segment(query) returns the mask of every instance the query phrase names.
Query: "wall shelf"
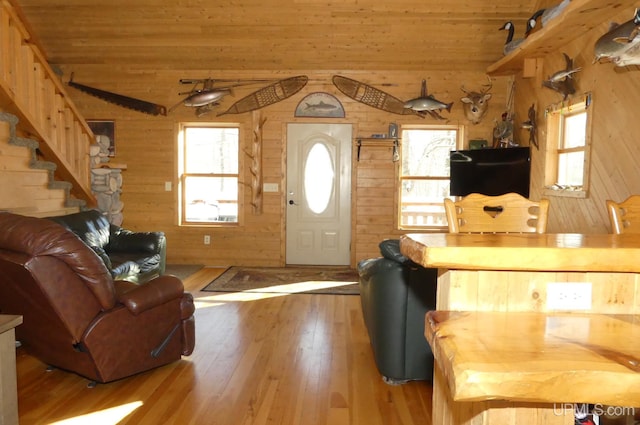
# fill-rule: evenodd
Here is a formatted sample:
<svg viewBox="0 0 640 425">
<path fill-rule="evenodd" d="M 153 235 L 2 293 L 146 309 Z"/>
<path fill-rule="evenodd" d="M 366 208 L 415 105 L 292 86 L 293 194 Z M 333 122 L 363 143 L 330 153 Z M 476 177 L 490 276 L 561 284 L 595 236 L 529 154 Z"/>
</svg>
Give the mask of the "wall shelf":
<svg viewBox="0 0 640 425">
<path fill-rule="evenodd" d="M 363 137 L 356 138 L 357 154 L 357 161 L 360 162 L 360 155 L 361 147 L 365 144 L 373 145 L 376 144 L 391 144 L 393 147 L 393 154 L 392 159 L 395 163 L 399 158 L 398 150 L 399 142 L 399 138 L 385 138 Z"/>
<path fill-rule="evenodd" d="M 572 0 L 559 16 L 549 21 L 546 26 L 531 35 L 519 46 L 512 52 L 488 67 L 486 73 L 491 76 L 502 76 L 511 75 L 523 70 L 527 61 L 534 60 L 559 50 L 564 46 L 585 33 L 629 8 L 629 16 L 627 20 L 632 18 L 637 2 L 629 0 L 621 0 L 606 2 L 599 0 Z"/>
</svg>

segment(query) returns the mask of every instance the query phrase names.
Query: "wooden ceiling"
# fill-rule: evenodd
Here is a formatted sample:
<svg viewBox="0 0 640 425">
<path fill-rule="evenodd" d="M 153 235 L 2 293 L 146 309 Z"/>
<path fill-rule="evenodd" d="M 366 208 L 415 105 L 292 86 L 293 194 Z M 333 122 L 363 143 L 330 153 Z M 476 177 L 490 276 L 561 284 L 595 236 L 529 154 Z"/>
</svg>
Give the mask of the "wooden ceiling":
<svg viewBox="0 0 640 425">
<path fill-rule="evenodd" d="M 10 0 L 16 5 L 51 64 L 70 65 L 107 64 L 117 66 L 144 66 L 158 69 L 241 70 L 421 70 L 425 69 L 446 70 L 481 70 L 502 57 L 502 47 L 508 34 L 497 29 L 508 20 L 516 22 L 516 38 L 521 37 L 524 29 L 523 22 L 543 3 L 556 3 L 543 0 L 206 0 L 114 0 L 103 2 L 92 0 Z"/>
</svg>

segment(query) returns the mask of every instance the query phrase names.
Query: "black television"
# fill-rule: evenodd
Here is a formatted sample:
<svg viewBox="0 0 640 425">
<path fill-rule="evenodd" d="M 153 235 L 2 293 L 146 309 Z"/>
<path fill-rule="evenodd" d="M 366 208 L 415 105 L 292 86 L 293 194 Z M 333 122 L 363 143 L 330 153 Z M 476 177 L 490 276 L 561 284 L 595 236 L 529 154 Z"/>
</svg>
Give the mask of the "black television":
<svg viewBox="0 0 640 425">
<path fill-rule="evenodd" d="M 504 148 L 450 151 L 450 196 L 465 196 L 471 193 L 478 193 L 493 196 L 514 192 L 528 198 L 530 181 L 530 147 L 515 147 L 511 148 Z"/>
</svg>

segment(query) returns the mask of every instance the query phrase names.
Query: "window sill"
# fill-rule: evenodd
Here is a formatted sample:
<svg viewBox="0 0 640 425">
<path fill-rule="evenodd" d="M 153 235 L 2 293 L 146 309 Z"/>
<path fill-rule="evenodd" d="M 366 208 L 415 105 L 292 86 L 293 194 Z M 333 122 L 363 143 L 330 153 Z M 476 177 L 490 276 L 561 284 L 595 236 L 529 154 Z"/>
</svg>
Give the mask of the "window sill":
<svg viewBox="0 0 640 425">
<path fill-rule="evenodd" d="M 224 228 L 239 227 L 239 222 L 228 222 L 220 221 L 218 222 L 183 222 L 179 224 L 180 227 L 203 228 Z"/>
<path fill-rule="evenodd" d="M 448 226 L 421 226 L 401 225 L 397 230 L 404 231 L 408 231 L 420 233 L 444 233 L 448 232 Z"/>
<path fill-rule="evenodd" d="M 553 187 L 545 187 L 543 190 L 543 196 L 563 197 L 572 198 L 587 198 L 587 191 L 582 189 L 574 188 L 559 188 Z"/>
</svg>

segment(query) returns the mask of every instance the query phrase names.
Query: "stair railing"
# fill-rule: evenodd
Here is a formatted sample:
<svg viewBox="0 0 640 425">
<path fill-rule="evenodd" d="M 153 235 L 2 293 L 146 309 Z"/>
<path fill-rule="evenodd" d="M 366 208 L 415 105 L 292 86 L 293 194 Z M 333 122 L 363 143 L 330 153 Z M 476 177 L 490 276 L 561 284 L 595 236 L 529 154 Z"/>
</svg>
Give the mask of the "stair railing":
<svg viewBox="0 0 640 425">
<path fill-rule="evenodd" d="M 95 198 L 91 190 L 90 162 L 89 149 L 95 137 L 67 94 L 59 78 L 52 70 L 43 54 L 35 43 L 12 5 L 6 0 L 0 0 L 2 4 L 0 11 L 0 109 L 13 114 L 19 118 L 19 128 L 25 136 L 39 141 L 39 149 L 45 159 L 57 164 L 56 176 L 74 185 L 71 192 L 75 197 L 86 200 L 88 205 L 95 205 Z"/>
</svg>

